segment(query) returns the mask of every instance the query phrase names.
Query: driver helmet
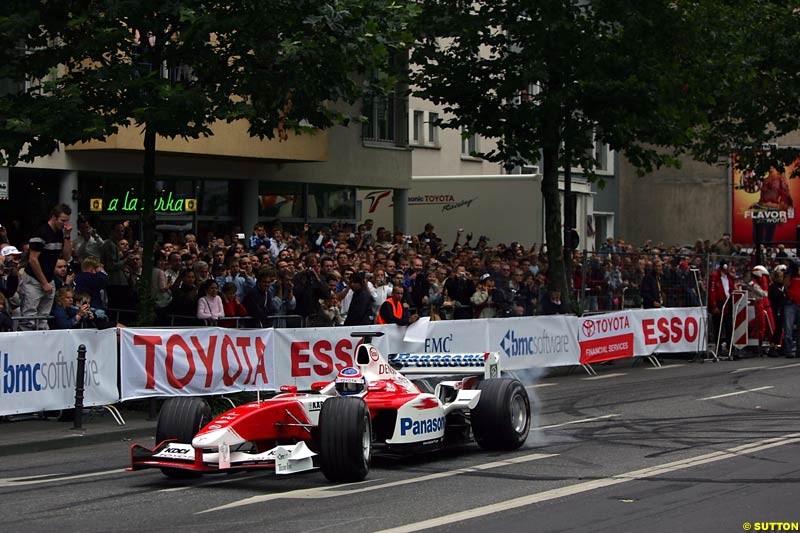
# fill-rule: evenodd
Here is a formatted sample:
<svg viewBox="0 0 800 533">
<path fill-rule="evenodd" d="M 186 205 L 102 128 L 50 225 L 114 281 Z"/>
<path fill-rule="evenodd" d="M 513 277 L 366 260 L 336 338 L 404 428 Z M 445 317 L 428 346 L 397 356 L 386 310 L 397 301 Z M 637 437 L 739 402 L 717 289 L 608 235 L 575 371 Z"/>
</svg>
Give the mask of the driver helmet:
<svg viewBox="0 0 800 533">
<path fill-rule="evenodd" d="M 339 372 L 335 381 L 335 387 L 339 395 L 343 396 L 356 395 L 366 391 L 366 380 L 359 368 L 351 367 L 346 367 Z"/>
</svg>

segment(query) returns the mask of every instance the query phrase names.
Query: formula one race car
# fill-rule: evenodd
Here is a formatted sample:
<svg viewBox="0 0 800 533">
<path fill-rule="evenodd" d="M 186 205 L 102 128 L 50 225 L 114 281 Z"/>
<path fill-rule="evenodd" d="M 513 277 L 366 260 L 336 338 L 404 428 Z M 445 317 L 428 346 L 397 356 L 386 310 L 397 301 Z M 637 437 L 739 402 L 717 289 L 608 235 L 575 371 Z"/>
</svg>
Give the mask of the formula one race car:
<svg viewBox="0 0 800 533">
<path fill-rule="evenodd" d="M 481 448 L 489 450 L 515 450 L 525 442 L 530 428 L 530 404 L 527 392 L 517 379 L 498 377 L 498 354 L 397 354 L 386 359 L 369 340 L 383 333 L 353 333 L 365 341 L 356 348 L 356 367 L 343 368 L 334 382 L 313 383 L 311 393 L 300 393 L 295 386 L 283 386 L 277 396 L 238 406 L 213 419 L 207 402 L 197 397 L 178 397 L 167 400 L 162 407 L 157 424 L 155 449 L 133 444 L 131 470 L 158 468 L 168 477 L 187 478 L 205 473 L 274 468 L 277 474 L 289 474 L 319 467 L 329 480 L 342 482 L 361 481 L 367 476 L 373 451 L 417 451 L 475 439 Z M 418 385 L 401 374 L 400 369 L 407 375 L 450 376 L 432 386 L 432 393 L 422 392 Z"/>
</svg>

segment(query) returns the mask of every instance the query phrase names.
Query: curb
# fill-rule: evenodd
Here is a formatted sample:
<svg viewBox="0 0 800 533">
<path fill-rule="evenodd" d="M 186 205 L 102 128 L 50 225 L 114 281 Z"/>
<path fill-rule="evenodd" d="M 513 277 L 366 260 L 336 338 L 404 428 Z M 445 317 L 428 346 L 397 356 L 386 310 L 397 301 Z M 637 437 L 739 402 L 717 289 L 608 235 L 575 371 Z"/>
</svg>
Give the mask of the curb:
<svg viewBox="0 0 800 533">
<path fill-rule="evenodd" d="M 57 435 L 42 433 L 41 438 L 20 442 L 0 444 L 0 456 L 7 456 L 35 452 L 50 451 L 78 447 L 89 444 L 97 444 L 118 441 L 122 442 L 152 438 L 155 432 L 155 422 L 150 426 L 127 427 L 123 426 L 114 429 L 85 427 L 79 430 L 70 428 L 59 430 Z"/>
</svg>

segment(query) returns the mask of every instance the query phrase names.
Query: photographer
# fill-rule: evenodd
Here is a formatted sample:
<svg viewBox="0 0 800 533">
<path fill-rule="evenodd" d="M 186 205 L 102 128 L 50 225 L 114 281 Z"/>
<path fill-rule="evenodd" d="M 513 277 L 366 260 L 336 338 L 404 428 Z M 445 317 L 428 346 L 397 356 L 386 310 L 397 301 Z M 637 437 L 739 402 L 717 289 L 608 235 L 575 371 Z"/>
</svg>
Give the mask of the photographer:
<svg viewBox="0 0 800 533">
<path fill-rule="evenodd" d="M 286 271 L 282 271 L 278 273 L 278 278 L 270 287 L 270 292 L 272 304 L 272 313 L 276 315 L 288 315 L 293 313 L 296 307 L 296 299 L 294 295 L 294 284 L 290 273 Z M 273 321 L 273 327 L 281 328 L 287 326 L 287 318 L 275 318 Z"/>
<path fill-rule="evenodd" d="M 81 263 L 88 257 L 93 256 L 98 258 L 102 256 L 102 246 L 104 241 L 97 233 L 87 219 L 80 215 L 77 221 L 77 234 L 73 243 L 73 247 L 77 254 L 78 259 Z"/>
<path fill-rule="evenodd" d="M 19 285 L 19 260 L 21 253 L 16 247 L 9 245 L 3 248 L 1 254 L 2 263 L 0 263 L 0 292 L 8 299 L 12 298 L 16 293 Z"/>
<path fill-rule="evenodd" d="M 475 284 L 469 279 L 464 265 L 459 265 L 451 278 L 446 281 L 444 287 L 445 297 L 451 299 L 455 307 L 453 315 L 454 320 L 474 318 L 471 307 L 471 297 L 475 290 Z"/>
<path fill-rule="evenodd" d="M 95 317 L 90 307 L 88 299 L 81 299 L 76 306 L 72 288 L 66 287 L 62 287 L 56 291 L 55 301 L 52 311 L 53 316 L 50 323 L 50 329 L 69 329 L 89 327 L 95 327 L 92 322 Z"/>
</svg>

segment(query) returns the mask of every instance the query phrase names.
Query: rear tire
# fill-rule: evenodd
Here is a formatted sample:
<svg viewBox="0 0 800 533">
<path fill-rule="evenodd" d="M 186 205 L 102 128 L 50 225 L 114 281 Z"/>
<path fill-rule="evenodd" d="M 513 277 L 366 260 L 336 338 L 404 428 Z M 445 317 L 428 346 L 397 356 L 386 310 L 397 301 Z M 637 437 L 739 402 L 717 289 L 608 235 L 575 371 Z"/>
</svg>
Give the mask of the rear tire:
<svg viewBox="0 0 800 533">
<path fill-rule="evenodd" d="M 522 384 L 517 379 L 503 378 L 495 378 L 482 381 L 477 387 L 482 391 L 477 407 L 471 411 L 470 417 L 474 437 L 480 447 L 487 450 L 509 451 L 519 449 L 527 438 L 530 427 L 530 402 L 527 392 Z"/>
<path fill-rule="evenodd" d="M 156 444 L 160 443 L 166 440 L 173 440 L 177 442 L 190 444 L 195 435 L 211 420 L 211 410 L 209 404 L 203 399 L 191 397 L 169 398 L 162 406 L 158 419 L 156 431 Z M 183 479 L 200 477 L 199 473 L 186 470 L 171 468 L 161 468 L 162 473 L 167 477 Z"/>
<path fill-rule="evenodd" d="M 333 397 L 327 400 L 322 404 L 319 420 L 320 439 L 319 450 L 322 472 L 328 480 L 335 482 L 354 482 L 363 480 L 368 475 L 371 452 L 371 423 L 369 411 L 364 401 L 360 398 Z"/>
</svg>

